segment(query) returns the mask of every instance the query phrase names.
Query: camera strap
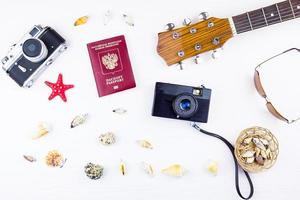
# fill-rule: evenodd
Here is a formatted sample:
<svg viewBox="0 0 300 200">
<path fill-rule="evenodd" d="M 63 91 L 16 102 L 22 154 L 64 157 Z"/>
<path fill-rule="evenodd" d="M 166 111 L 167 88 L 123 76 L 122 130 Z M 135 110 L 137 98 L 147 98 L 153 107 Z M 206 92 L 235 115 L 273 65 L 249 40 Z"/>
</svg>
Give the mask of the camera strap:
<svg viewBox="0 0 300 200">
<path fill-rule="evenodd" d="M 250 187 L 250 193 L 248 197 L 244 197 L 241 193 L 239 183 L 239 166 L 236 158 L 234 152 L 234 146 L 227 140 L 223 137 L 217 134 L 206 131 L 202 129 L 194 122 L 190 124 L 192 125 L 191 126 L 200 132 L 207 135 L 217 138 L 226 144 L 227 146 L 230 150 L 232 154 L 234 160 L 235 166 L 235 184 L 236 190 L 238 194 L 241 198 L 246 200 L 251 199 L 254 193 L 254 189 L 252 181 L 247 171 L 246 171 L 242 169 L 246 177 Z"/>
</svg>

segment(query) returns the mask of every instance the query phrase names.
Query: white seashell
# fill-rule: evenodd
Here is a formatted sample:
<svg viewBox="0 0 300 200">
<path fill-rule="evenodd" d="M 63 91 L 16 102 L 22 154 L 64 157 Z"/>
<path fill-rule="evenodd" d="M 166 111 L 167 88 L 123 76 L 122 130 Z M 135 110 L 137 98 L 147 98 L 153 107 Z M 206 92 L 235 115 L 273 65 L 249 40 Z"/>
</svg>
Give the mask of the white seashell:
<svg viewBox="0 0 300 200">
<path fill-rule="evenodd" d="M 142 162 L 141 164 L 142 168 L 145 172 L 146 173 L 150 176 L 153 177 L 154 175 L 154 168 L 152 167 L 153 166 L 145 162 Z"/>
<path fill-rule="evenodd" d="M 242 157 L 246 158 L 253 157 L 255 153 L 255 151 L 247 151 L 241 155 Z"/>
<path fill-rule="evenodd" d="M 116 108 L 118 109 L 114 109 L 113 112 L 117 114 L 124 114 L 128 111 L 126 109 L 120 108 Z"/>
<path fill-rule="evenodd" d="M 74 118 L 71 123 L 71 128 L 74 128 L 84 123 L 85 123 L 86 119 L 88 118 L 88 114 L 82 114 L 84 115 L 79 115 Z"/>
<path fill-rule="evenodd" d="M 260 139 L 256 138 L 252 138 L 254 139 L 252 140 L 255 145 L 262 150 L 264 150 L 265 152 L 266 149 L 262 142 L 261 143 Z"/>
<path fill-rule="evenodd" d="M 265 159 L 267 159 L 268 156 L 267 155 L 266 151 L 262 150 L 261 152 L 261 156 Z"/>
<path fill-rule="evenodd" d="M 261 151 L 261 149 L 257 147 L 255 147 L 255 155 L 256 157 L 260 155 Z"/>
<path fill-rule="evenodd" d="M 149 141 L 145 140 L 139 140 L 138 139 L 137 144 L 144 148 L 149 149 L 153 149 L 153 146 L 152 145 Z"/>
<path fill-rule="evenodd" d="M 172 165 L 166 168 L 161 170 L 162 173 L 170 176 L 179 177 L 183 176 L 184 170 L 181 165 L 177 164 L 173 164 L 175 165 Z"/>
<path fill-rule="evenodd" d="M 250 164 L 254 162 L 255 158 L 256 157 L 248 157 L 246 160 L 246 162 Z"/>
<path fill-rule="evenodd" d="M 252 140 L 252 137 L 247 137 L 249 138 L 245 138 L 243 141 L 244 144 L 250 144 Z"/>
<path fill-rule="evenodd" d="M 52 130 L 52 126 L 49 124 L 45 122 L 41 122 L 43 123 L 38 124 L 38 131 L 36 135 L 35 136 L 34 135 L 32 139 L 37 139 L 42 137 L 46 135 Z"/>
<path fill-rule="evenodd" d="M 130 26 L 134 26 L 134 21 L 132 17 L 126 14 L 124 14 L 122 15 L 125 22 L 127 24 Z"/>
<path fill-rule="evenodd" d="M 104 145 L 110 145 L 115 143 L 115 135 L 111 132 L 107 132 L 109 133 L 101 134 L 99 137 L 100 144 L 101 143 Z"/>
<path fill-rule="evenodd" d="M 103 20 L 104 25 L 106 25 L 111 21 L 112 17 L 112 11 L 111 10 L 107 10 L 104 15 Z"/>
<path fill-rule="evenodd" d="M 216 176 L 218 173 L 218 163 L 216 161 L 212 161 L 208 166 L 207 168 L 210 173 Z"/>
<path fill-rule="evenodd" d="M 266 139 L 260 138 L 260 141 L 264 144 L 262 145 L 268 146 L 269 144 L 269 143 Z"/>
</svg>

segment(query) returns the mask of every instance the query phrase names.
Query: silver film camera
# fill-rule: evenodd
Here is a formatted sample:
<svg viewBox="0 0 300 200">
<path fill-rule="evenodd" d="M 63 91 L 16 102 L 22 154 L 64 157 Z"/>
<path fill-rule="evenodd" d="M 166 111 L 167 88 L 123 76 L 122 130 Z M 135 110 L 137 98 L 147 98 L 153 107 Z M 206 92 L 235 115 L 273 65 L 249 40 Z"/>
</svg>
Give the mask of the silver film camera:
<svg viewBox="0 0 300 200">
<path fill-rule="evenodd" d="M 8 53 L 1 61 L 3 70 L 5 70 L 8 75 L 21 87 L 30 88 L 46 68 L 50 66 L 59 55 L 67 49 L 67 46 L 63 37 L 50 27 L 43 27 L 39 25 L 35 25 L 28 33 L 27 32 L 19 42 L 13 45 L 10 49 Z"/>
</svg>

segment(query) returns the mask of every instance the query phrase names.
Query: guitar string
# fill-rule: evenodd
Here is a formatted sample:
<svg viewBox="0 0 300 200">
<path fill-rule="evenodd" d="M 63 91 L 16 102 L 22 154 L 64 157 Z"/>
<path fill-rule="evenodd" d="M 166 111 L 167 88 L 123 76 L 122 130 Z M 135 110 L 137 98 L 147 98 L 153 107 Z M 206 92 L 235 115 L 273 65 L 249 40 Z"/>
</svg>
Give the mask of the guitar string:
<svg viewBox="0 0 300 200">
<path fill-rule="evenodd" d="M 244 22 L 238 22 L 240 21 L 234 22 L 235 27 L 236 26 L 240 26 L 238 28 L 242 29 L 251 28 L 251 30 L 255 30 L 250 27 L 250 24 L 254 24 L 260 22 L 265 22 L 265 19 L 262 15 L 254 15 L 249 19 L 248 19 L 246 23 Z M 296 16 L 294 17 L 290 11 L 283 14 L 282 15 L 283 11 L 281 9 L 280 14 L 281 12 L 280 17 L 277 11 L 278 17 L 278 19 L 283 18 L 290 16 L 291 16 L 290 18 L 283 21 L 279 20 L 278 23 L 283 22 L 300 17 L 300 14 L 298 17 L 297 15 L 299 14 L 300 10 L 296 12 L 295 13 Z M 266 26 L 269 26 L 265 23 L 259 28 Z M 271 19 L 270 17 L 269 20 Z M 287 8 L 286 10 L 288 10 Z M 246 14 L 245 12 L 244 14 Z M 234 17 L 236 17 L 235 15 Z M 272 23 L 271 25 L 273 25 Z"/>
<path fill-rule="evenodd" d="M 292 11 L 292 7 L 281 9 L 279 9 L 275 8 L 277 9 L 272 13 L 276 14 L 277 13 L 279 15 L 283 17 L 285 17 L 289 15 L 292 15 L 294 18 L 293 14 L 293 10 L 295 14 L 296 15 L 298 15 L 300 11 L 298 8 L 297 10 L 297 6 L 300 6 L 300 1 L 298 5 L 293 5 L 293 9 Z M 260 19 L 262 15 L 258 14 L 260 15 L 253 15 L 254 20 L 259 18 L 256 16 L 260 16 Z M 253 11 L 249 11 L 248 13 L 258 11 L 263 9 L 265 8 L 260 8 L 262 9 L 258 9 Z M 246 14 L 248 12 L 241 14 L 242 15 Z M 235 17 L 239 16 L 238 14 L 237 16 L 233 16 Z M 271 6 L 277 5 L 275 4 Z M 294 16 L 296 17 L 298 16 L 296 16 Z M 275 12 L 276 10 L 276 13 Z M 286 12 L 287 11 L 289 12 Z"/>
<path fill-rule="evenodd" d="M 254 22 L 254 23 L 256 22 L 265 21 L 264 17 L 262 16 L 264 15 L 260 15 L 261 14 L 257 15 L 254 15 L 250 18 L 252 23 Z M 293 17 L 291 10 L 290 12 L 290 8 L 288 12 L 282 11 L 280 11 L 280 16 L 283 18 L 288 16 L 292 16 L 293 20 L 294 19 L 294 15 Z M 246 24 L 246 23 L 237 21 L 235 24 L 240 24 L 238 25 Z M 279 17 L 279 13 L 277 12 L 273 14 L 277 14 L 278 14 L 278 18 Z M 295 16 L 295 18 L 299 17 L 300 16 Z M 296 12 L 296 15 L 300 14 Z M 245 15 L 246 13 L 242 14 L 240 15 Z M 236 17 L 238 16 L 234 16 L 232 17 Z M 298 11 L 299 13 L 300 11 L 300 10 Z M 276 15 L 274 15 L 275 18 Z M 286 11 L 288 10 L 287 8 Z M 248 21 L 250 20 L 246 20 Z M 250 22 L 246 22 L 248 23 Z M 260 20 L 257 20 L 258 19 Z"/>
</svg>

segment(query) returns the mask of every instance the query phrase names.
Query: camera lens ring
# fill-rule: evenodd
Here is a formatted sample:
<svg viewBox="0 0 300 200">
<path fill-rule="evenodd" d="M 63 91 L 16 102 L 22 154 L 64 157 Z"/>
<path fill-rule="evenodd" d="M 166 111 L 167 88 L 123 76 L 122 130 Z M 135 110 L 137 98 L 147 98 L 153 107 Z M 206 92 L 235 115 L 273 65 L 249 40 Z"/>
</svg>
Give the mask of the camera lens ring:
<svg viewBox="0 0 300 200">
<path fill-rule="evenodd" d="M 198 103 L 194 96 L 193 96 L 189 94 L 180 94 L 182 95 L 178 95 L 173 101 L 172 106 L 174 111 L 177 116 L 177 118 L 184 118 L 184 119 L 192 117 L 197 111 L 198 109 Z"/>
<path fill-rule="evenodd" d="M 46 58 L 48 54 L 48 50 L 45 44 L 40 39 L 34 38 L 30 38 L 25 41 L 22 46 L 22 51 L 25 58 L 32 62 L 36 63 L 41 61 L 45 59 Z"/>
</svg>

